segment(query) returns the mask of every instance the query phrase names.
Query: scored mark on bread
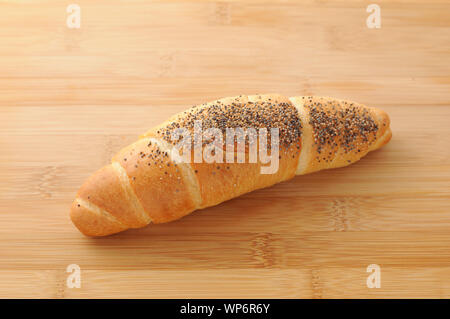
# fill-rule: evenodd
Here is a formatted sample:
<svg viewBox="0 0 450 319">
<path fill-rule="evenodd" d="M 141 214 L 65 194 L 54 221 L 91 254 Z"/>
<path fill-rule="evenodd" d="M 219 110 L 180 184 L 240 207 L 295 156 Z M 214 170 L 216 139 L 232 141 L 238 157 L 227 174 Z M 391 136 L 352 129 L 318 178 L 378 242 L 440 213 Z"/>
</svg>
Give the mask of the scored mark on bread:
<svg viewBox="0 0 450 319">
<path fill-rule="evenodd" d="M 188 190 L 192 197 L 196 208 L 200 208 L 202 201 L 199 183 L 191 164 L 189 163 L 177 163 L 178 167 L 180 168 L 180 172 L 183 180 L 185 184 L 188 188 Z M 159 138 L 155 138 L 144 138 L 147 143 L 154 143 L 160 148 L 163 153 L 165 152 L 171 154 L 173 148 L 171 144 Z"/>
<path fill-rule="evenodd" d="M 80 198 L 76 198 L 76 202 L 78 207 L 82 206 L 83 207 L 92 212 L 100 216 L 102 216 L 114 223 L 116 223 L 128 228 L 128 227 L 121 222 L 106 210 L 102 209 L 94 204 L 88 201 L 84 200 Z"/>
<path fill-rule="evenodd" d="M 119 178 L 123 189 L 127 195 L 129 201 L 133 207 L 135 212 L 139 215 L 140 219 L 141 219 L 148 224 L 152 221 L 148 213 L 144 209 L 140 201 L 133 190 L 130 183 L 130 179 L 125 170 L 118 162 L 112 162 L 112 166 L 114 170 Z"/>
<path fill-rule="evenodd" d="M 309 123 L 307 114 L 304 108 L 304 100 L 299 97 L 291 97 L 289 99 L 296 109 L 297 109 L 298 115 L 303 126 L 302 131 L 302 144 L 300 152 L 298 164 L 297 163 L 296 175 L 302 174 L 306 169 L 310 160 L 311 149 L 312 139 L 312 129 Z"/>
</svg>

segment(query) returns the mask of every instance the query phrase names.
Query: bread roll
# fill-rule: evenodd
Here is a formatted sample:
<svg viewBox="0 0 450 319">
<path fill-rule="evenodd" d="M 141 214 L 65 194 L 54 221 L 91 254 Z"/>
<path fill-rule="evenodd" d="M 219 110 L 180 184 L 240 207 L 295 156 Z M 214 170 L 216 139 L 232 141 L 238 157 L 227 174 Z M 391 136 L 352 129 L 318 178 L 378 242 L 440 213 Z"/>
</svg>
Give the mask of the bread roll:
<svg viewBox="0 0 450 319">
<path fill-rule="evenodd" d="M 104 236 L 132 228 L 140 228 L 152 223 L 163 223 L 178 219 L 198 209 L 209 207 L 251 191 L 285 181 L 293 177 L 326 169 L 346 166 L 357 161 L 369 152 L 379 148 L 389 142 L 391 135 L 389 118 L 385 112 L 353 102 L 324 97 L 302 96 L 289 98 L 276 94 L 230 97 L 196 106 L 178 114 L 144 134 L 134 143 L 124 148 L 114 156 L 111 163 L 94 173 L 82 186 L 78 192 L 70 213 L 73 223 L 84 234 L 90 236 Z M 257 133 L 247 138 L 245 147 L 239 149 L 237 139 L 226 141 L 231 129 L 243 128 Z M 179 154 L 180 140 L 173 140 L 173 132 L 183 129 L 191 138 L 190 144 L 198 146 Z M 218 134 L 209 139 L 204 133 L 209 131 L 217 134 L 222 132 L 223 144 L 219 143 Z M 173 155 L 180 154 L 185 156 L 190 154 L 191 160 L 182 162 Z M 266 144 L 260 129 L 266 129 L 268 133 L 277 132 L 278 136 L 268 134 Z M 277 163 L 274 172 L 264 173 L 268 166 Z M 195 162 L 195 150 L 199 151 L 201 162 Z M 216 160 L 210 163 L 204 157 L 206 153 Z M 233 150 L 229 159 L 226 146 L 232 146 Z M 253 152 L 267 151 L 267 157 L 263 158 L 260 153 Z M 199 136 L 196 131 L 200 122 L 202 132 Z M 258 145 L 253 150 L 250 145 Z"/>
</svg>

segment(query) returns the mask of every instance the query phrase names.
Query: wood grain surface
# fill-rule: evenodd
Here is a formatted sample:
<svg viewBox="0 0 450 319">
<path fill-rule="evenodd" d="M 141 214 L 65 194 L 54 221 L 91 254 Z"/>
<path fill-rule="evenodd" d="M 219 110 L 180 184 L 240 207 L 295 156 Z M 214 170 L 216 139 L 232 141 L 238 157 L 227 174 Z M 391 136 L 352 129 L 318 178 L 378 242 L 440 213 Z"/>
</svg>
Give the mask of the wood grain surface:
<svg viewBox="0 0 450 319">
<path fill-rule="evenodd" d="M 62 298 L 87 297 L 216 298 L 220 297 L 327 298 L 450 297 L 450 26 L 448 1 L 377 1 L 381 8 L 382 25 L 379 30 L 366 27 L 368 1 L 98 1 L 76 0 L 81 8 L 81 29 L 69 29 L 66 25 L 68 1 L 15 1 L 0 1 L 0 297 L 41 297 Z M 393 141 L 350 167 L 303 176 L 192 214 L 176 222 L 129 231 L 99 240 L 83 237 L 68 218 L 69 207 L 79 186 L 93 171 L 106 164 L 114 153 L 172 114 L 193 105 L 226 96 L 273 92 L 288 95 L 324 95 L 353 100 L 386 110 L 392 119 Z M 366 267 L 372 263 L 381 266 L 381 288 L 368 288 Z M 67 265 L 78 264 L 81 268 L 81 288 L 67 288 Z"/>
</svg>

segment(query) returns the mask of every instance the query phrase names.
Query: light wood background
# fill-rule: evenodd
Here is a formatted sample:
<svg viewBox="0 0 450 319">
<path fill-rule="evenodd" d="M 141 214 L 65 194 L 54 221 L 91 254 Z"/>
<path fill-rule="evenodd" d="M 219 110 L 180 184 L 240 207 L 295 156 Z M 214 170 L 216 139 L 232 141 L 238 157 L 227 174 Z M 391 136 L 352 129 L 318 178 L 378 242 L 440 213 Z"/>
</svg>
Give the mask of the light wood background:
<svg viewBox="0 0 450 319">
<path fill-rule="evenodd" d="M 68 1 L 10 1 L 0 1 L 0 297 L 134 297 L 169 298 L 242 297 L 323 298 L 450 297 L 450 26 L 448 1 L 376 1 L 381 7 L 382 29 L 367 29 L 366 22 L 368 1 L 127 1 L 74 1 L 81 6 L 81 29 L 68 29 L 66 23 Z M 192 105 L 225 96 L 274 92 L 288 95 L 324 95 L 353 100 L 385 109 L 391 116 L 393 139 L 387 146 L 350 167 L 303 176 L 195 213 L 172 223 L 134 230 L 102 239 L 84 238 L 71 223 L 67 214 L 74 195 L 85 178 L 108 161 L 111 155 L 169 116 Z M 82 288 L 66 288 L 66 267 L 71 263 L 81 266 Z M 377 263 L 381 268 L 381 289 L 368 289 L 366 266 Z"/>
</svg>

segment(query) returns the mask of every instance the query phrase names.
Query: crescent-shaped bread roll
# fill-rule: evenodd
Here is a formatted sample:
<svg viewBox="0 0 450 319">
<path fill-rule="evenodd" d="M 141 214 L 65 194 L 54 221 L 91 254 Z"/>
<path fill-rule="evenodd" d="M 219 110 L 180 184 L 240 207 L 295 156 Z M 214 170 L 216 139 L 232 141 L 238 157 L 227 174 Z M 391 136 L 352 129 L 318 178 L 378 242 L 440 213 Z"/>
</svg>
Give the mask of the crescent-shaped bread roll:
<svg viewBox="0 0 450 319">
<path fill-rule="evenodd" d="M 389 142 L 391 134 L 389 117 L 384 111 L 353 102 L 324 97 L 302 96 L 289 98 L 275 94 L 230 97 L 196 106 L 175 115 L 167 121 L 145 133 L 134 143 L 126 147 L 114 156 L 111 163 L 94 173 L 81 187 L 71 208 L 70 216 L 76 227 L 84 234 L 90 236 L 103 236 L 123 231 L 130 228 L 140 228 L 152 223 L 163 223 L 178 219 L 198 209 L 215 205 L 245 193 L 291 179 L 296 175 L 301 175 L 326 169 L 346 166 L 357 161 L 369 152 L 377 149 Z M 278 151 L 278 169 L 270 174 L 263 174 L 261 169 L 269 165 L 258 158 L 252 162 L 248 144 L 243 151 L 235 147 L 233 156 L 243 155 L 244 162 L 232 161 L 200 162 L 175 160 L 173 156 L 177 141 L 172 140 L 171 132 L 182 127 L 195 137 L 195 124 L 201 121 L 203 130 L 217 129 L 226 136 L 227 128 L 277 129 L 279 136 L 275 149 L 269 147 L 269 154 Z M 211 145 L 203 141 L 200 145 L 201 151 Z"/>
</svg>

